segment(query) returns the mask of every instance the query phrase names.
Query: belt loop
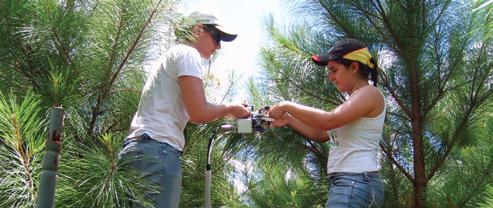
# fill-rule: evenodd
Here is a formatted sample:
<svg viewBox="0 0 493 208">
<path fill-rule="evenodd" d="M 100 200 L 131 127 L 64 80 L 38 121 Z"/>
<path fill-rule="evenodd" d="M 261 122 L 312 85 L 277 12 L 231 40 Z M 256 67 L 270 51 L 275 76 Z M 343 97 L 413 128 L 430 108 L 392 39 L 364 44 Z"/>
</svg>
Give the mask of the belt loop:
<svg viewBox="0 0 493 208">
<path fill-rule="evenodd" d="M 367 172 L 363 172 L 363 179 L 366 181 L 368 181 L 368 177 L 369 179 L 368 174 Z"/>
</svg>

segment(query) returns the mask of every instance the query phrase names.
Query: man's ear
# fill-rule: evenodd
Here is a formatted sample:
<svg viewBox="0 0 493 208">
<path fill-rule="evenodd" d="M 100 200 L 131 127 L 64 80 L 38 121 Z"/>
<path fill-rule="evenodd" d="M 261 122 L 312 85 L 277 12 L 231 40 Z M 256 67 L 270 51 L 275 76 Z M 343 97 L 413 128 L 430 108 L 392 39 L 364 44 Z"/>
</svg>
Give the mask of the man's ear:
<svg viewBox="0 0 493 208">
<path fill-rule="evenodd" d="M 191 32 L 191 41 L 195 41 L 198 40 L 199 36 L 204 32 L 203 26 L 200 24 L 196 24 L 192 27 Z"/>
<path fill-rule="evenodd" d="M 203 32 L 203 26 L 200 24 L 195 24 L 192 29 L 192 31 L 196 32 L 198 35 L 199 32 Z"/>
</svg>

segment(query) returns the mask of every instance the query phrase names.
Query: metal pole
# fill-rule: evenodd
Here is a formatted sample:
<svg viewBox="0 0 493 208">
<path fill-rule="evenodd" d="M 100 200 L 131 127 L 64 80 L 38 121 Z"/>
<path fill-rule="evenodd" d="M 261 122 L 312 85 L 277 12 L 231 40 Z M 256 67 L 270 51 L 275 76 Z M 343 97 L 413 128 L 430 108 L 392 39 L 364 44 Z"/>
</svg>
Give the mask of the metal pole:
<svg viewBox="0 0 493 208">
<path fill-rule="evenodd" d="M 205 204 L 205 208 L 211 208 L 211 189 L 212 183 L 211 185 L 212 180 L 211 163 L 211 154 L 214 143 L 214 138 L 216 134 L 216 131 L 214 131 L 212 135 L 209 139 L 208 144 L 207 157 L 207 161 L 205 173 L 205 198 L 204 196 Z"/>
<path fill-rule="evenodd" d="M 205 191 L 205 208 L 211 208 L 211 186 L 212 174 L 210 169 L 209 169 L 205 171 L 205 184 L 206 182 Z"/>
<path fill-rule="evenodd" d="M 207 157 L 207 162 L 205 172 L 205 189 L 204 204 L 205 208 L 211 208 L 212 202 L 211 198 L 212 178 L 212 171 L 211 164 L 212 150 L 215 143 L 219 139 L 215 139 L 217 133 L 220 131 L 222 132 L 230 130 L 234 130 L 234 126 L 232 125 L 222 125 L 219 130 L 214 130 L 208 142 Z"/>
<path fill-rule="evenodd" d="M 63 124 L 64 112 L 62 107 L 51 107 L 51 116 L 48 137 L 45 143 L 45 154 L 43 158 L 43 161 L 37 198 L 37 208 L 53 208 L 55 199 L 56 178 L 58 167 L 59 159 L 59 155 L 61 151 L 61 141 Z"/>
</svg>

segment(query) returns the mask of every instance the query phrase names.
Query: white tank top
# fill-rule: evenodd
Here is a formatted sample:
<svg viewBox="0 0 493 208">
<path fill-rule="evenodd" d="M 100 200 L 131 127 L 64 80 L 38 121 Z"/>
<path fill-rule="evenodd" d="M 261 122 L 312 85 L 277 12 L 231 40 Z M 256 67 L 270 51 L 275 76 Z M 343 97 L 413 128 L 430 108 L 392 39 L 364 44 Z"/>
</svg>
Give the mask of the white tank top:
<svg viewBox="0 0 493 208">
<path fill-rule="evenodd" d="M 383 127 L 386 111 L 386 106 L 380 115 L 371 118 L 363 117 L 348 124 L 328 132 L 330 142 L 336 145 L 331 145 L 327 165 L 327 171 L 329 175 L 331 173 L 342 172 L 358 173 L 376 171 L 380 170 L 379 157 L 379 143 L 382 138 Z"/>
</svg>

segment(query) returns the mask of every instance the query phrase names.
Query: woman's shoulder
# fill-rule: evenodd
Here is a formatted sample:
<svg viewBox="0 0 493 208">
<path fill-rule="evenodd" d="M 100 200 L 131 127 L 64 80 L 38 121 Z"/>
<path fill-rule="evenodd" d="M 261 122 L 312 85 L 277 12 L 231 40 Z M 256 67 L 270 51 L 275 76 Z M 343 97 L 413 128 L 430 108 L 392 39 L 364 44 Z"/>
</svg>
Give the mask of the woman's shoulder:
<svg viewBox="0 0 493 208">
<path fill-rule="evenodd" d="M 354 96 L 360 96 L 372 98 L 378 97 L 382 97 L 383 99 L 383 95 L 380 90 L 376 87 L 372 85 L 367 85 L 357 89 L 353 95 Z"/>
<path fill-rule="evenodd" d="M 350 99 L 353 100 L 358 103 L 364 103 L 363 106 L 368 109 L 368 113 L 364 116 L 367 117 L 374 117 L 381 114 L 385 107 L 385 99 L 383 95 L 377 87 L 370 85 L 369 85 L 359 88 L 355 94 L 354 92 Z"/>
</svg>

